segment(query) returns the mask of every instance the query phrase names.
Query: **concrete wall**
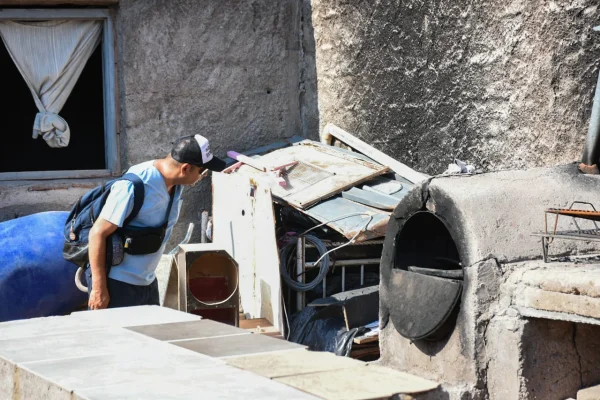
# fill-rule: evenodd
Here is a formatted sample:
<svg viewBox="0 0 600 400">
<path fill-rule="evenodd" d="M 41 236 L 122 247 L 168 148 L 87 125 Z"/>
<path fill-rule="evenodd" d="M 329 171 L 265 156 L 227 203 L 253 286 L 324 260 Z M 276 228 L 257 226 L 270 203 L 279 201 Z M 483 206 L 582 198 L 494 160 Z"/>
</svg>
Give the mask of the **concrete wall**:
<svg viewBox="0 0 600 400">
<path fill-rule="evenodd" d="M 224 156 L 227 150 L 242 151 L 286 137 L 301 134 L 299 87 L 300 52 L 298 27 L 300 22 L 301 4 L 294 0 L 255 0 L 251 1 L 219 0 L 120 0 L 116 19 L 119 97 L 120 155 L 123 168 L 167 154 L 176 138 L 185 135 L 200 133 L 210 138 L 215 155 Z M 48 190 L 31 192 L 31 187 L 41 184 L 37 183 L 6 184 L 0 188 L 0 220 L 47 210 L 67 209 L 86 189 L 73 189 L 68 182 L 47 182 L 42 185 Z M 210 182 L 204 182 L 191 189 L 186 189 L 181 221 L 176 229 L 172 242 L 182 238 L 188 222 L 199 223 L 201 210 L 210 207 Z"/>
<path fill-rule="evenodd" d="M 312 21 L 316 46 L 316 63 L 320 124 L 335 123 L 418 170 L 432 174 L 442 172 L 455 156 L 486 170 L 554 165 L 579 160 L 588 124 L 600 53 L 600 36 L 592 31 L 600 15 L 597 2 L 593 0 L 517 1 L 497 2 L 493 1 L 409 0 L 360 1 L 312 0 Z"/>
</svg>

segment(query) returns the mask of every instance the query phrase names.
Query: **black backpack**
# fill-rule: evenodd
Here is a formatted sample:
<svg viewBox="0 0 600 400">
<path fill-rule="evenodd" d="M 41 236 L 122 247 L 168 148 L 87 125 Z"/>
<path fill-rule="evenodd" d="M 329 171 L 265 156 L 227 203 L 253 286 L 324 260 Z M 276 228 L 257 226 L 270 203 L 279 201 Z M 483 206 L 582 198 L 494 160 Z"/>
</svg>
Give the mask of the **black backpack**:
<svg viewBox="0 0 600 400">
<path fill-rule="evenodd" d="M 140 177 L 134 174 L 128 173 L 119 178 L 110 181 L 91 190 L 82 196 L 73 207 L 64 225 L 64 234 L 63 257 L 67 260 L 85 269 L 89 261 L 88 252 L 88 245 L 89 233 L 97 217 L 99 216 L 109 194 L 111 186 L 116 182 L 120 180 L 127 180 L 133 183 L 134 191 L 134 203 L 133 208 L 129 216 L 124 220 L 123 229 L 136 217 L 140 210 L 144 201 L 144 184 Z M 112 245 L 107 242 L 107 259 L 112 258 Z M 116 235 L 111 235 L 114 239 L 122 240 L 119 228 Z"/>
</svg>

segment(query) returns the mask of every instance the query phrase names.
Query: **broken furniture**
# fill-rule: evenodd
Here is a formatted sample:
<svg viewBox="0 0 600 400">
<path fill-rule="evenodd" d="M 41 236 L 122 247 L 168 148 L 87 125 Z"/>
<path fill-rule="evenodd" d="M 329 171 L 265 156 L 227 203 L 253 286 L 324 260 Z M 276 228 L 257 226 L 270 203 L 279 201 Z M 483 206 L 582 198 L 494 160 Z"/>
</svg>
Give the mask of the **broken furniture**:
<svg viewBox="0 0 600 400">
<path fill-rule="evenodd" d="M 177 267 L 179 286 L 179 310 L 230 324 L 235 326 L 239 326 L 239 287 L 238 264 L 229 253 L 218 245 L 212 244 L 185 244 L 179 246 Z"/>
<path fill-rule="evenodd" d="M 301 310 L 316 297 L 324 298 L 331 294 L 378 283 L 380 255 L 387 224 L 392 210 L 414 185 L 413 180 L 420 180 L 426 177 L 397 162 L 363 143 L 353 142 L 382 160 L 405 172 L 412 172 L 410 180 L 391 172 L 391 166 L 373 160 L 360 152 L 311 141 L 296 139 L 293 143 L 250 152 L 245 157 L 236 152 L 227 153 L 234 159 L 225 171 L 237 180 L 235 185 L 229 184 L 227 196 L 215 195 L 215 202 L 243 203 L 243 197 L 253 198 L 237 188 L 244 186 L 242 178 L 268 185 L 273 199 L 279 254 L 280 273 L 287 289 L 283 291 L 285 313 L 292 314 Z M 245 295 L 251 288 L 245 289 L 244 284 L 253 280 L 242 276 L 240 289 L 243 303 Z M 275 168 L 283 183 L 273 180 L 272 172 Z M 269 233 L 262 236 L 271 247 L 272 237 Z M 253 239 L 248 238 L 235 247 L 242 248 Z M 373 311 L 377 314 L 378 304 L 372 304 Z M 344 139 L 349 140 L 351 134 L 344 132 Z M 242 219 L 237 212 L 232 212 L 235 218 Z M 251 202 L 242 209 L 252 208 Z M 217 187 L 223 178 L 218 176 Z M 245 267 L 239 270 L 243 276 Z M 237 232 L 233 237 L 244 235 Z M 215 215 L 215 224 L 220 223 Z"/>
<path fill-rule="evenodd" d="M 539 249 L 539 238 L 531 235 L 532 228 L 539 225 L 540 217 L 550 204 L 571 204 L 574 192 L 580 200 L 590 202 L 598 200 L 600 182 L 597 177 L 580 174 L 575 164 L 521 171 L 504 171 L 466 176 L 436 177 L 420 184 L 402 199 L 389 220 L 380 267 L 381 364 L 408 371 L 421 373 L 430 379 L 442 379 L 450 398 L 484 390 L 499 399 L 573 397 L 579 388 L 593 384 L 600 374 L 596 357 L 600 334 L 600 297 L 597 286 L 600 264 L 593 258 L 586 262 L 584 257 L 600 253 L 600 242 L 556 241 L 553 245 L 556 254 L 577 257 L 571 262 L 544 264 Z M 573 221 L 561 219 L 565 230 L 577 229 Z M 441 276 L 432 276 L 430 269 L 442 270 Z"/>
<path fill-rule="evenodd" d="M 548 262 L 549 245 L 556 239 L 570 240 L 593 241 L 600 242 L 600 228 L 597 223 L 600 219 L 600 214 L 593 205 L 592 203 L 579 201 L 575 201 L 567 208 L 549 208 L 544 211 L 545 232 L 541 233 L 533 233 L 533 235 L 541 237 L 544 261 Z M 572 217 L 572 221 L 576 228 L 575 230 L 557 231 L 558 223 L 560 216 Z M 548 231 L 548 214 L 555 214 L 555 219 L 552 233 Z M 583 220 L 592 221 L 594 227 L 583 228 L 578 224 L 578 219 Z M 591 210 L 573 209 L 575 204 L 588 205 L 593 209 Z"/>
</svg>

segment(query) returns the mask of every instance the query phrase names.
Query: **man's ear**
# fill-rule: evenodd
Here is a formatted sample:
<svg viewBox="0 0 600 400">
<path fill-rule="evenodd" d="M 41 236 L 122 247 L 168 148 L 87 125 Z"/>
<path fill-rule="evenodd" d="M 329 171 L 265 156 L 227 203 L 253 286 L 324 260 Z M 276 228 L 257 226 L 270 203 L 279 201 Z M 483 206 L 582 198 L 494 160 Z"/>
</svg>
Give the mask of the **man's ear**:
<svg viewBox="0 0 600 400">
<path fill-rule="evenodd" d="M 187 175 L 191 170 L 192 168 L 190 164 L 186 163 L 183 163 L 181 167 L 181 172 L 183 175 Z"/>
</svg>

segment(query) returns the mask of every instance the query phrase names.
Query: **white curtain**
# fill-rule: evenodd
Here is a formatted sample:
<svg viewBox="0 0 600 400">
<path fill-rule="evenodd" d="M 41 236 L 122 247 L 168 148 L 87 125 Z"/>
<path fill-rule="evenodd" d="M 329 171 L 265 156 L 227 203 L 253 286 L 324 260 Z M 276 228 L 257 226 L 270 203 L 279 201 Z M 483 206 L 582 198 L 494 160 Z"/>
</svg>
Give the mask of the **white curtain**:
<svg viewBox="0 0 600 400">
<path fill-rule="evenodd" d="M 54 20 L 34 22 L 0 21 L 0 35 L 8 51 L 30 89 L 39 112 L 34 119 L 33 134 L 34 139 L 41 135 L 50 147 L 67 147 L 70 139 L 70 130 L 66 121 L 58 115 L 69 96 L 86 63 L 100 41 L 102 21 L 70 20 Z"/>
</svg>

